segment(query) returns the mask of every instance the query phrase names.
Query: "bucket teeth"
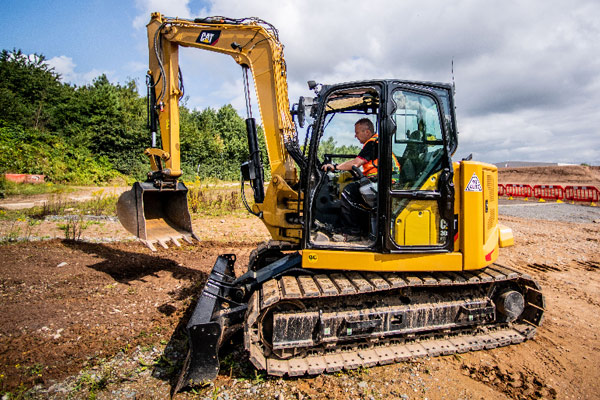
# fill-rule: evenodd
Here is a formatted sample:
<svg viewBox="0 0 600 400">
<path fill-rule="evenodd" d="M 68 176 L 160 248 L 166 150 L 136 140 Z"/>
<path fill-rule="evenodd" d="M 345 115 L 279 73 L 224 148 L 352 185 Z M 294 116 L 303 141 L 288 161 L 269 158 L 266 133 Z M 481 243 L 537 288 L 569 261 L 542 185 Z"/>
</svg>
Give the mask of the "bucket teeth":
<svg viewBox="0 0 600 400">
<path fill-rule="evenodd" d="M 168 243 L 171 242 L 177 247 L 181 248 L 181 244 L 179 240 L 182 240 L 189 244 L 194 244 L 193 239 L 200 241 L 198 237 L 194 234 L 190 235 L 182 235 L 179 237 L 173 237 L 173 236 L 166 238 L 157 239 L 149 240 L 141 239 L 139 240 L 153 252 L 157 251 L 156 244 L 160 246 L 165 249 L 169 249 Z"/>
<path fill-rule="evenodd" d="M 151 251 L 156 252 L 157 250 L 156 248 L 151 241 L 147 241 L 147 240 L 140 239 L 141 242 L 148 247 Z"/>
</svg>

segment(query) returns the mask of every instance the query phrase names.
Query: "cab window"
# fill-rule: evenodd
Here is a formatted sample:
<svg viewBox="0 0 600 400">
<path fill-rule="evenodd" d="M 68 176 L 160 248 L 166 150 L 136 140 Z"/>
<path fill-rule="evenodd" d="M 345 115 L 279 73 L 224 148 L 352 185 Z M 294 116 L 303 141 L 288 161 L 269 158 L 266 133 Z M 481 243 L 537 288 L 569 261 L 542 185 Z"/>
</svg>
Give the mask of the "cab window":
<svg viewBox="0 0 600 400">
<path fill-rule="evenodd" d="M 398 90 L 393 95 L 393 100 L 396 105 L 396 110 L 392 117 L 395 123 L 396 127 L 392 142 L 393 163 L 392 170 L 397 172 L 392 175 L 392 190 L 431 190 L 424 186 L 427 182 L 427 178 L 439 170 L 443 151 L 443 137 L 440 121 L 440 114 L 436 102 L 430 96 Z"/>
</svg>

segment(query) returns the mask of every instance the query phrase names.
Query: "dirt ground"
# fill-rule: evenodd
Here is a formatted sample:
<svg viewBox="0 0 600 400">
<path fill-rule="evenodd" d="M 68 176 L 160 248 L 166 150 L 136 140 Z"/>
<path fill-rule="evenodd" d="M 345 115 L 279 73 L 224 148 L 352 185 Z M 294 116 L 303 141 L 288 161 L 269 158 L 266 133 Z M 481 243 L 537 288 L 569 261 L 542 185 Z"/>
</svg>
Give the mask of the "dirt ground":
<svg viewBox="0 0 600 400">
<path fill-rule="evenodd" d="M 531 167 L 499 168 L 499 183 L 505 183 L 538 185 L 589 186 L 594 186 L 600 189 L 600 166 L 589 166 L 574 165 L 570 166 Z"/>
<path fill-rule="evenodd" d="M 197 244 L 153 252 L 132 239 L 115 221 L 107 220 L 88 228 L 82 236 L 88 241 L 71 242 L 58 239 L 42 241 L 25 241 L 0 246 L 0 394 L 7 398 L 156 399 L 169 398 L 183 361 L 185 346 L 184 328 L 198 294 L 219 253 L 237 254 L 236 273 L 242 272 L 252 249 L 269 237 L 265 228 L 250 216 L 196 218 L 193 225 L 202 240 Z M 241 338 L 236 337 L 223 349 L 220 375 L 211 386 L 173 395 L 175 399 L 202 398 L 229 400 L 238 399 L 560 399 L 600 398 L 600 323 L 597 316 L 600 311 L 600 222 L 573 223 L 546 220 L 541 207 L 528 218 L 501 215 L 499 220 L 513 229 L 516 245 L 502 250 L 499 262 L 530 274 L 541 284 L 546 298 L 545 320 L 534 339 L 519 345 L 466 354 L 425 359 L 340 373 L 291 379 L 270 378 L 252 369 L 243 351 Z M 499 180 L 508 183 L 558 183 L 535 181 L 530 171 L 508 181 L 501 171 Z M 599 185 L 598 175 L 589 174 L 577 183 Z M 562 174 L 562 183 L 575 179 L 572 174 Z M 55 222 L 49 222 L 34 229 L 50 229 Z M 122 240 L 109 242 L 90 242 L 115 237 Z M 43 236 L 43 232 L 34 231 L 32 236 Z M 10 228 L 0 224 L 0 233 Z"/>
</svg>

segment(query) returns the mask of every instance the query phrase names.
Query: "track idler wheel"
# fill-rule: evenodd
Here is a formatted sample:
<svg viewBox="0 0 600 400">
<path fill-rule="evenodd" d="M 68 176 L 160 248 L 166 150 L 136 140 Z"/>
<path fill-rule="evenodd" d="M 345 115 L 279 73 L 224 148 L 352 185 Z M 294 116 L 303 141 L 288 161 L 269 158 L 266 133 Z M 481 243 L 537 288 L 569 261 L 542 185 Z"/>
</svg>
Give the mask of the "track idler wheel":
<svg viewBox="0 0 600 400">
<path fill-rule="evenodd" d="M 522 294 L 515 290 L 507 289 L 500 294 L 496 300 L 496 305 L 497 311 L 501 314 L 506 317 L 507 322 L 512 322 L 519 318 L 523 312 L 525 308 L 525 302 L 524 298 Z"/>
</svg>

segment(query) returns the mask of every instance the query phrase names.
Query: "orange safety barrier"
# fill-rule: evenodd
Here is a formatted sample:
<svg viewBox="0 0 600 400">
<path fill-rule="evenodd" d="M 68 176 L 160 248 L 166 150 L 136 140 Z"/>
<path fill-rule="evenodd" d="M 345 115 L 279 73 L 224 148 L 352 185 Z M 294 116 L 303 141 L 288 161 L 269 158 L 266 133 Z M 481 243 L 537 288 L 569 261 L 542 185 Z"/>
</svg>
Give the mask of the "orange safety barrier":
<svg viewBox="0 0 600 400">
<path fill-rule="evenodd" d="M 535 185 L 533 188 L 533 193 L 534 197 L 539 199 L 539 201 L 551 200 L 562 201 L 565 196 L 565 191 L 563 187 L 556 185 Z"/>
<path fill-rule="evenodd" d="M 506 193 L 506 189 L 504 185 L 502 184 L 498 184 L 498 196 L 504 196 Z"/>
<path fill-rule="evenodd" d="M 600 197 L 600 191 L 596 187 L 592 186 L 565 186 L 565 199 L 571 201 L 576 202 L 574 201 L 597 203 Z"/>
<path fill-rule="evenodd" d="M 533 193 L 533 189 L 530 185 L 510 184 L 506 184 L 505 187 L 507 195 L 511 197 L 520 197 L 525 198 L 532 197 Z"/>
<path fill-rule="evenodd" d="M 45 175 L 18 174 L 11 174 L 7 173 L 3 175 L 7 181 L 10 181 L 20 183 L 44 183 Z"/>
</svg>

